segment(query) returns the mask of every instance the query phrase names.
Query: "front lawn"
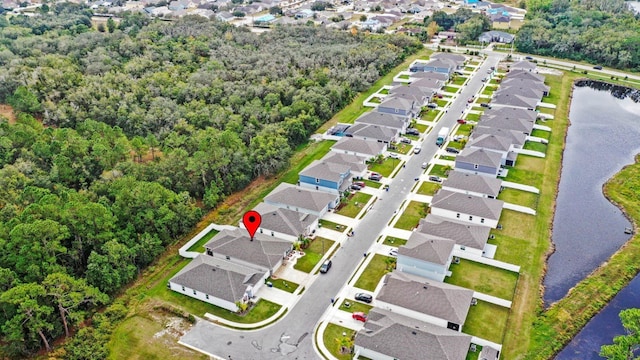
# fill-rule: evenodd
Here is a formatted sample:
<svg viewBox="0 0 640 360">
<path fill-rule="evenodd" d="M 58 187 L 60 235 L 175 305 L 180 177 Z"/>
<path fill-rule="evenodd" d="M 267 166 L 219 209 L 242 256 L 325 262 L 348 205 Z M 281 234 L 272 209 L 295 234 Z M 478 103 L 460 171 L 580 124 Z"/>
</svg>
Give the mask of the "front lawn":
<svg viewBox="0 0 640 360">
<path fill-rule="evenodd" d="M 433 175 L 446 178 L 449 170 L 451 170 L 450 166 L 435 164 L 437 165 L 434 165 L 429 174 L 429 175 Z"/>
<path fill-rule="evenodd" d="M 487 265 L 463 259 L 460 259 L 460 264 L 452 264 L 449 270 L 452 271 L 452 276 L 445 278 L 445 282 L 470 289 L 507 300 L 512 300 L 518 278 L 518 273 L 512 272 Z"/>
<path fill-rule="evenodd" d="M 429 109 L 429 110 L 422 112 L 421 117 L 422 120 L 429 121 L 434 121 L 436 117 L 440 114 L 440 111 L 435 109 Z"/>
<path fill-rule="evenodd" d="M 361 289 L 369 291 L 374 291 L 383 276 L 394 268 L 395 258 L 388 256 L 377 254 L 376 253 L 356 282 L 354 286 Z"/>
<path fill-rule="evenodd" d="M 465 118 L 470 121 L 479 121 L 480 117 L 481 114 L 473 113 L 468 113 Z"/>
<path fill-rule="evenodd" d="M 319 226 L 325 228 L 341 232 L 345 230 L 348 226 L 340 224 L 334 222 L 322 219 L 320 219 L 319 222 Z"/>
<path fill-rule="evenodd" d="M 457 141 L 451 141 L 447 143 L 447 147 L 450 147 L 455 148 L 459 150 L 462 150 L 466 144 L 465 142 Z"/>
<path fill-rule="evenodd" d="M 395 143 L 397 144 L 393 144 L 393 148 L 389 147 L 389 151 L 391 152 L 403 154 L 407 154 L 412 149 L 412 145 L 404 143 Z"/>
<path fill-rule="evenodd" d="M 460 88 L 448 86 L 445 86 L 443 89 L 444 92 L 453 93 L 457 93 L 459 89 Z"/>
<path fill-rule="evenodd" d="M 380 174 L 385 177 L 389 177 L 397 165 L 401 163 L 401 160 L 392 158 L 387 156 L 381 163 L 374 163 L 369 165 L 369 171 L 376 172 Z"/>
<path fill-rule="evenodd" d="M 477 305 L 471 306 L 464 325 L 462 331 L 467 334 L 479 337 L 497 343 L 502 343 L 505 329 L 510 309 L 484 301 L 478 300 Z"/>
<path fill-rule="evenodd" d="M 363 181 L 367 187 L 370 187 L 378 189 L 383 185 L 379 182 L 373 181 L 372 180 L 364 179 L 365 180 L 360 180 L 358 181 Z"/>
<path fill-rule="evenodd" d="M 498 196 L 498 199 L 507 202 L 514 204 L 528 207 L 534 209 L 537 207 L 538 197 L 539 199 L 539 194 L 528 192 L 521 190 L 510 188 L 504 188 Z"/>
<path fill-rule="evenodd" d="M 199 240 L 188 249 L 187 251 L 204 253 L 205 251 L 204 245 L 206 245 L 217 233 L 218 235 L 218 231 L 212 229 Z"/>
<path fill-rule="evenodd" d="M 398 237 L 387 236 L 383 242 L 384 245 L 386 245 L 398 247 L 402 245 L 405 245 L 407 241 L 406 239 L 396 238 Z"/>
<path fill-rule="evenodd" d="M 415 228 L 418 224 L 419 220 L 427 216 L 428 212 L 428 204 L 420 202 L 415 201 L 411 201 L 402 213 L 394 226 L 396 228 L 407 230 L 411 230 Z"/>
<path fill-rule="evenodd" d="M 455 85 L 463 85 L 467 79 L 466 77 L 460 76 L 456 76 L 452 82 Z"/>
<path fill-rule="evenodd" d="M 341 215 L 353 218 L 356 218 L 357 216 L 367 203 L 371 199 L 372 195 L 364 193 L 357 191 L 356 193 L 350 196 L 346 202 L 340 209 L 337 213 Z"/>
<path fill-rule="evenodd" d="M 413 127 L 419 131 L 421 133 L 425 133 L 427 130 L 429 126 L 425 124 L 417 123 L 417 122 L 412 125 L 412 127 Z M 438 112 L 437 110 L 434 112 Z"/>
<path fill-rule="evenodd" d="M 274 279 L 270 276 L 267 280 L 267 282 L 271 282 L 274 288 L 278 288 L 279 289 L 287 292 L 292 293 L 297 289 L 299 285 L 290 281 L 283 279 Z"/>
<path fill-rule="evenodd" d="M 356 312 L 362 312 L 366 314 L 373 308 L 373 306 L 360 302 L 356 301 L 352 299 L 344 299 L 339 308 L 341 310 L 346 311 L 351 313 Z"/>
<path fill-rule="evenodd" d="M 441 155 L 440 154 L 439 159 L 449 161 L 455 161 L 455 156 Z"/>
<path fill-rule="evenodd" d="M 432 182 L 428 182 L 424 181 L 421 185 L 417 191 L 418 194 L 433 196 L 437 190 L 441 188 L 441 185 L 437 183 Z"/>
<path fill-rule="evenodd" d="M 352 339 L 356 331 L 329 322 L 324 332 L 322 341 L 331 354 L 339 360 L 348 360 L 352 359 L 351 351 L 345 354 L 341 352 L 342 345 L 346 345 L 350 348 L 353 343 Z"/>
<path fill-rule="evenodd" d="M 469 136 L 473 127 L 473 125 L 466 123 L 468 124 L 461 124 L 458 128 L 455 134 L 456 135 L 460 135 Z"/>
<path fill-rule="evenodd" d="M 334 241 L 320 237 L 316 237 L 310 244 L 308 248 L 301 250 L 306 254 L 300 258 L 298 258 L 296 263 L 293 268 L 307 273 L 310 273 L 313 269 L 323 257 L 326 252 L 332 247 Z"/>
<path fill-rule="evenodd" d="M 447 100 L 442 99 L 438 99 L 437 101 L 436 99 L 436 104 L 440 107 L 446 107 L 449 103 L 449 101 Z"/>
</svg>

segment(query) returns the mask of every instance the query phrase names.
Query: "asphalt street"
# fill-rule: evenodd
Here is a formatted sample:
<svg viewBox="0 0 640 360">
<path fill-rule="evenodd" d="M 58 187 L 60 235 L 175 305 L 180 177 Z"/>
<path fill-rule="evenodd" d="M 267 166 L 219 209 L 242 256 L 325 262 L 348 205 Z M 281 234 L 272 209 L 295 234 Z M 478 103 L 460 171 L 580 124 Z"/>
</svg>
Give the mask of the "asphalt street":
<svg viewBox="0 0 640 360">
<path fill-rule="evenodd" d="M 247 360 L 270 359 L 320 359 L 313 346 L 314 331 L 317 325 L 323 320 L 323 316 L 331 304 L 331 299 L 337 296 L 356 269 L 362 258 L 394 215 L 413 187 L 416 178 L 422 174 L 421 163 L 430 161 L 439 149 L 435 144 L 438 131 L 442 126 L 452 128 L 467 106 L 467 100 L 478 93 L 483 85 L 482 80 L 491 66 L 495 66 L 505 54 L 491 53 L 473 75 L 446 113 L 423 141 L 421 153 L 412 157 L 394 178 L 389 188 L 354 229 L 356 235 L 346 240 L 333 257 L 333 268 L 326 274 L 321 274 L 305 291 L 295 306 L 287 312 L 285 316 L 274 324 L 263 329 L 252 331 L 239 331 L 215 325 L 207 321 L 199 321 L 181 340 L 185 344 L 222 359 Z"/>
</svg>

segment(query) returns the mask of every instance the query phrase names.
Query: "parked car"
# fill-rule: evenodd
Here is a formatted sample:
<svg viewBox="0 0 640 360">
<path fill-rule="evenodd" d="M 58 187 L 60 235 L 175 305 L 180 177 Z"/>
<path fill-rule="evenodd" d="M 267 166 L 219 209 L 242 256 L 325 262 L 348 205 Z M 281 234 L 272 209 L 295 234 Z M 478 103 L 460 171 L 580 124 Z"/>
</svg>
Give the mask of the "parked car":
<svg viewBox="0 0 640 360">
<path fill-rule="evenodd" d="M 398 253 L 398 250 L 396 249 L 391 249 L 389 252 L 389 256 L 396 257 L 397 257 Z"/>
<path fill-rule="evenodd" d="M 419 135 L 420 133 L 417 129 L 413 128 L 409 128 L 406 130 L 406 134 L 411 135 Z"/>
<path fill-rule="evenodd" d="M 399 157 L 400 156 L 396 153 L 390 153 L 389 156 L 391 158 L 398 159 Z"/>
<path fill-rule="evenodd" d="M 604 69 L 603 68 L 602 66 L 596 65 L 598 66 L 594 66 L 593 69 L 600 70 Z"/>
<path fill-rule="evenodd" d="M 366 187 L 366 185 L 364 181 L 356 181 L 352 183 L 355 185 L 357 185 L 361 187 L 362 188 Z"/>
<path fill-rule="evenodd" d="M 382 179 L 382 176 L 381 175 L 376 173 L 372 173 L 369 177 L 368 179 L 371 180 L 378 181 Z"/>
<path fill-rule="evenodd" d="M 442 179 L 438 176 L 432 176 L 434 175 L 428 177 L 429 180 L 435 182 L 442 182 Z"/>
<path fill-rule="evenodd" d="M 421 167 L 423 168 L 421 169 L 426 169 L 428 167 L 428 163 L 427 162 L 423 162 Z"/>
<path fill-rule="evenodd" d="M 468 99 L 468 103 L 470 103 L 474 102 L 475 98 L 474 100 L 474 97 L 472 97 Z"/>
<path fill-rule="evenodd" d="M 450 147 L 448 147 L 445 149 L 447 153 L 457 154 L 461 151 L 456 148 Z"/>
<path fill-rule="evenodd" d="M 332 266 L 332 262 L 331 260 L 327 260 L 321 265 L 320 272 L 321 273 L 327 273 L 331 267 Z"/>
<path fill-rule="evenodd" d="M 464 119 L 459 119 L 458 118 L 457 123 L 461 124 L 465 124 L 468 122 Z"/>
<path fill-rule="evenodd" d="M 456 135 L 452 137 L 453 141 L 457 142 L 466 138 L 465 137 L 464 135 Z"/>
<path fill-rule="evenodd" d="M 490 68 L 491 70 L 495 70 L 495 66 L 491 66 Z"/>
<path fill-rule="evenodd" d="M 353 184 L 349 187 L 353 190 L 361 190 L 362 188 L 362 187 L 356 184 Z"/>
<path fill-rule="evenodd" d="M 485 82 L 487 81 L 487 78 L 484 78 L 480 81 Z"/>
<path fill-rule="evenodd" d="M 491 108 L 491 106 L 487 103 L 481 103 L 480 106 L 483 107 L 487 108 Z"/>
<path fill-rule="evenodd" d="M 490 69 L 486 71 L 488 72 L 486 73 L 490 74 L 494 71 L 491 69 Z"/>
<path fill-rule="evenodd" d="M 367 316 L 365 313 L 361 312 L 356 312 L 352 313 L 352 318 L 355 320 L 359 321 L 366 322 L 367 318 Z"/>
<path fill-rule="evenodd" d="M 413 153 L 415 154 L 419 154 L 421 152 L 421 148 L 420 146 L 416 146 L 415 148 L 414 146 Z"/>
<path fill-rule="evenodd" d="M 364 293 L 356 293 L 355 295 L 355 299 L 366 303 L 371 303 L 373 299 L 372 295 Z"/>
<path fill-rule="evenodd" d="M 433 109 L 437 108 L 438 105 L 434 103 L 430 103 L 426 105 L 428 106 L 426 107 Z"/>
<path fill-rule="evenodd" d="M 411 139 L 406 138 L 402 137 L 400 141 L 403 143 L 407 144 L 411 144 Z"/>
<path fill-rule="evenodd" d="M 437 98 L 442 99 L 443 98 L 443 94 L 436 94 Z"/>
<path fill-rule="evenodd" d="M 528 56 L 525 57 L 526 60 L 531 60 L 529 61 L 533 60 L 533 57 L 529 56 Z"/>
</svg>

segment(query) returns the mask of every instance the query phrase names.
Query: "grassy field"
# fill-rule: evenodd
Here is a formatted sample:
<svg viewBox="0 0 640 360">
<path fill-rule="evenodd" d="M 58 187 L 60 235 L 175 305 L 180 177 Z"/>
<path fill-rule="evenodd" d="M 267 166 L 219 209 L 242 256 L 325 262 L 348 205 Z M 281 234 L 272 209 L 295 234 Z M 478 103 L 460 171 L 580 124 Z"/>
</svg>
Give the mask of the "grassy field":
<svg viewBox="0 0 640 360">
<path fill-rule="evenodd" d="M 392 158 L 387 156 L 382 163 L 377 163 L 369 165 L 369 170 L 380 174 L 385 177 L 389 177 L 397 165 L 401 163 L 401 160 Z"/>
<path fill-rule="evenodd" d="M 498 196 L 498 199 L 507 202 L 536 209 L 538 201 L 539 195 L 537 194 L 520 190 L 511 188 L 506 188 L 502 190 Z"/>
<path fill-rule="evenodd" d="M 427 195 L 432 196 L 441 186 L 440 184 L 431 182 L 426 182 L 426 181 L 421 184 L 421 185 L 417 191 L 418 194 Z"/>
<path fill-rule="evenodd" d="M 217 233 L 218 235 L 218 231 L 212 229 L 199 240 L 188 249 L 188 251 L 204 253 L 205 251 L 204 245 L 206 245 Z"/>
<path fill-rule="evenodd" d="M 344 354 L 340 352 L 340 347 L 341 339 L 345 337 L 351 339 L 356 331 L 335 324 L 333 323 L 329 323 L 326 328 L 323 334 L 323 341 L 326 347 L 330 352 L 333 356 L 340 360 L 349 360 L 353 358 L 351 353 Z"/>
<path fill-rule="evenodd" d="M 347 202 L 337 213 L 341 215 L 349 217 L 354 218 L 359 214 L 370 199 L 371 199 L 372 195 L 360 192 L 356 192 L 353 196 L 351 196 Z"/>
<path fill-rule="evenodd" d="M 374 291 L 376 287 L 382 278 L 386 273 L 390 271 L 389 259 L 396 260 L 391 257 L 378 254 L 375 254 L 373 258 L 369 263 L 366 268 L 356 282 L 354 286 L 361 289 L 369 291 Z"/>
<path fill-rule="evenodd" d="M 334 242 L 335 241 L 327 239 L 320 237 L 316 237 L 311 243 L 309 247 L 302 250 L 305 254 L 303 257 L 299 258 L 294 266 L 294 269 L 302 271 L 309 274 L 322 258 L 326 252 L 330 249 Z"/>
<path fill-rule="evenodd" d="M 518 274 L 513 272 L 463 259 L 461 259 L 459 264 L 452 264 L 450 268 L 452 272 L 452 276 L 445 278 L 445 282 L 463 287 L 507 300 L 512 300 L 518 278 Z"/>
<path fill-rule="evenodd" d="M 462 331 L 467 334 L 477 336 L 484 339 L 498 343 L 502 343 L 509 314 L 509 309 L 493 304 L 484 301 L 478 300 L 476 305 L 470 307 L 468 315 Z"/>
<path fill-rule="evenodd" d="M 383 242 L 384 245 L 386 245 L 398 247 L 407 243 L 407 241 L 406 239 L 402 239 L 390 236 L 386 236 Z"/>
<path fill-rule="evenodd" d="M 442 177 L 446 177 L 448 172 L 451 168 L 450 166 L 441 165 L 435 164 L 437 165 L 434 165 L 429 174 Z"/>
<path fill-rule="evenodd" d="M 428 210 L 428 205 L 425 203 L 415 201 L 411 201 L 402 213 L 397 221 L 393 227 L 406 230 L 411 230 L 417 226 L 420 219 L 426 217 Z"/>
</svg>

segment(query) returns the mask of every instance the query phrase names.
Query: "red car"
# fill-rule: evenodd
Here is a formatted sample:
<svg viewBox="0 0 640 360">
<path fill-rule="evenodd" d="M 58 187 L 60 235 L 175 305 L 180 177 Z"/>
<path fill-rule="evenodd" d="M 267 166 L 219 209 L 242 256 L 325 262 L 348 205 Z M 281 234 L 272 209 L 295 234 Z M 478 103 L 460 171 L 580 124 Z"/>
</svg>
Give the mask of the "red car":
<svg viewBox="0 0 640 360">
<path fill-rule="evenodd" d="M 457 123 L 461 124 L 465 124 L 468 122 L 464 119 L 459 119 L 458 118 Z"/>
<path fill-rule="evenodd" d="M 352 183 L 355 185 L 357 185 L 363 188 L 365 187 L 365 183 L 362 181 L 356 181 Z"/>
<path fill-rule="evenodd" d="M 367 318 L 367 316 L 365 313 L 361 312 L 355 312 L 352 314 L 352 318 L 358 321 L 366 322 Z"/>
</svg>

